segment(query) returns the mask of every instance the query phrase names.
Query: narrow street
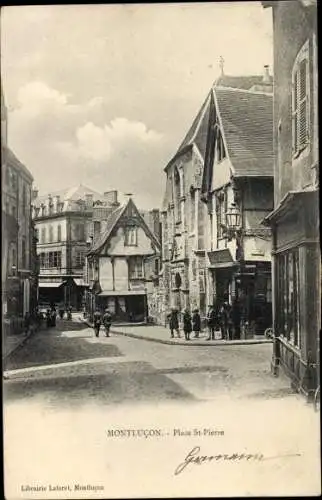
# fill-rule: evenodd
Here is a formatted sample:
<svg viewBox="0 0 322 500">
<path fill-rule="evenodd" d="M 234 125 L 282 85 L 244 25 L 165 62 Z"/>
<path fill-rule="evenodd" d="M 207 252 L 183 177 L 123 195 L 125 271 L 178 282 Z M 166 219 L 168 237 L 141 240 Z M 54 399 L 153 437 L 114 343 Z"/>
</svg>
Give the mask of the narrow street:
<svg viewBox="0 0 322 500">
<path fill-rule="evenodd" d="M 141 496 L 155 496 L 155 488 L 162 487 L 163 494 L 187 496 L 203 496 L 244 494 L 259 495 L 265 487 L 265 494 L 319 491 L 318 480 L 312 481 L 312 470 L 319 470 L 319 444 L 313 438 L 318 433 L 319 417 L 300 395 L 292 393 L 288 379 L 283 376 L 274 379 L 269 372 L 272 344 L 206 347 L 167 345 L 115 335 L 95 338 L 92 330 L 79 321 L 57 321 L 57 327 L 36 333 L 6 361 L 5 400 L 4 410 L 7 476 L 10 498 L 21 498 L 21 486 L 38 484 L 41 470 L 41 485 L 69 485 L 68 498 L 129 498 L 134 490 Z M 195 445 L 204 453 L 247 450 L 262 453 L 274 459 L 261 463 L 231 465 L 224 463 L 189 466 L 185 472 L 176 476 L 173 471 Z M 156 437 L 121 437 L 121 432 L 136 432 L 137 428 L 159 433 Z M 77 484 L 102 485 L 103 490 L 79 492 L 72 489 Z M 50 493 L 47 488 L 46 498 L 67 498 L 65 490 Z M 32 497 L 42 499 L 41 492 L 33 492 Z M 216 477 L 215 485 L 210 479 L 214 473 Z"/>
<path fill-rule="evenodd" d="M 162 345 L 142 340 L 132 339 L 116 335 L 106 338 L 102 331 L 99 338 L 94 337 L 93 330 L 79 322 L 57 321 L 57 327 L 36 333 L 25 345 L 8 358 L 5 368 L 9 374 L 9 379 L 6 384 L 6 399 L 8 403 L 17 399 L 41 398 L 46 404 L 60 404 L 66 400 L 69 404 L 81 405 L 85 400 L 105 404 L 134 401 L 139 402 L 170 400 L 204 401 L 223 397 L 240 398 L 294 398 L 287 377 L 273 378 L 270 373 L 271 344 L 260 345 L 211 347 Z"/>
</svg>

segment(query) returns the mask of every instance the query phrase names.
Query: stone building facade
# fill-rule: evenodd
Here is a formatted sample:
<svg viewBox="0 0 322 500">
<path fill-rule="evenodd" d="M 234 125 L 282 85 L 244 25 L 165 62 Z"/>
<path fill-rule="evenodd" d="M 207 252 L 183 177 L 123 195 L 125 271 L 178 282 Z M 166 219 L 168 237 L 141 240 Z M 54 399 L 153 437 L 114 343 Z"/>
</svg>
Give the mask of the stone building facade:
<svg viewBox="0 0 322 500">
<path fill-rule="evenodd" d="M 32 295 L 32 288 L 31 277 L 34 264 L 32 250 L 33 235 L 31 213 L 31 194 L 33 178 L 30 172 L 23 163 L 19 160 L 8 146 L 7 141 L 7 126 L 8 118 L 2 88 L 1 86 L 1 153 L 2 187 L 1 191 L 2 197 L 2 303 L 4 315 L 14 317 L 23 316 L 31 311 Z"/>
<path fill-rule="evenodd" d="M 167 315 L 171 307 L 175 307 L 181 312 L 186 308 L 193 309 L 198 308 L 202 316 L 206 314 L 205 245 L 205 232 L 206 208 L 200 198 L 201 182 L 206 141 L 207 123 L 209 110 L 205 102 L 193 123 L 189 131 L 177 152 L 165 168 L 166 178 L 166 184 L 161 216 L 161 226 L 162 256 L 159 289 L 157 290 L 159 307 L 158 320 L 161 324 L 165 324 Z"/>
<path fill-rule="evenodd" d="M 42 196 L 38 196 L 38 192 L 34 190 L 33 197 L 33 217 L 37 234 L 37 248 L 40 272 L 39 279 L 39 305 L 48 306 L 51 302 L 65 306 L 71 306 L 79 311 L 82 306 L 85 290 L 84 273 L 85 257 L 88 249 L 88 245 L 95 236 L 95 231 L 99 234 L 101 229 L 100 212 L 103 208 L 111 211 L 115 206 L 115 199 L 114 192 L 107 192 L 103 195 L 79 184 L 79 186 Z"/>
<path fill-rule="evenodd" d="M 275 339 L 272 366 L 275 373 L 282 367 L 290 377 L 294 387 L 310 398 L 319 385 L 319 334 L 321 326 L 321 309 L 320 292 L 321 274 L 319 228 L 318 88 L 317 43 L 317 2 L 313 0 L 262 2 L 265 7 L 271 7 L 273 16 L 274 52 L 274 148 L 275 152 L 274 175 L 275 198 L 274 203 L 274 210 L 265 220 L 272 230 L 273 281 L 273 323 Z"/>
</svg>

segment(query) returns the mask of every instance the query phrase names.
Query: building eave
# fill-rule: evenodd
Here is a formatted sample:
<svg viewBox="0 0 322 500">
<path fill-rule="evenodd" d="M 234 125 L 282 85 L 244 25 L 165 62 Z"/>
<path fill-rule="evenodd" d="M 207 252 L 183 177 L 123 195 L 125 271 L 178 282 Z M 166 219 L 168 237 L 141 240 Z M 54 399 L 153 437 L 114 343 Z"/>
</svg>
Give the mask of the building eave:
<svg viewBox="0 0 322 500">
<path fill-rule="evenodd" d="M 297 205 L 300 198 L 308 197 L 314 195 L 318 195 L 318 189 L 314 188 L 312 188 L 305 190 L 291 191 L 287 193 L 276 208 L 261 221 L 261 224 L 267 226 L 274 225 L 278 219 L 282 218 L 292 207 L 295 203 Z"/>
</svg>

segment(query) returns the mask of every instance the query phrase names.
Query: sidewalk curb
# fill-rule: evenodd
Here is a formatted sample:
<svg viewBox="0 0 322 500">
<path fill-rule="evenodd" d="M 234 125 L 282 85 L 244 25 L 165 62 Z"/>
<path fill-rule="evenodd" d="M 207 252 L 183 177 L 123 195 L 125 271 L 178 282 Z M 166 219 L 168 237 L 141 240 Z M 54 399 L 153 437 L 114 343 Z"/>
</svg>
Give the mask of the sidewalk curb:
<svg viewBox="0 0 322 500">
<path fill-rule="evenodd" d="M 120 335 L 140 340 L 143 340 L 158 343 L 170 345 L 191 346 L 221 346 L 242 345 L 265 344 L 271 344 L 273 340 L 267 339 L 255 339 L 235 340 L 227 341 L 223 340 L 205 341 L 196 341 L 194 338 L 190 341 L 180 340 L 170 340 L 162 339 L 155 337 L 147 337 L 133 333 L 129 332 L 125 332 L 118 330 L 113 330 L 113 326 L 110 331 L 116 335 Z M 93 328 L 92 324 L 89 321 L 80 319 L 84 323 Z"/>
<path fill-rule="evenodd" d="M 10 356 L 11 354 L 24 345 L 27 340 L 34 334 L 34 331 L 30 331 L 27 335 L 24 335 L 20 342 L 15 345 L 7 352 L 2 357 L 3 361 L 4 360 Z"/>
</svg>

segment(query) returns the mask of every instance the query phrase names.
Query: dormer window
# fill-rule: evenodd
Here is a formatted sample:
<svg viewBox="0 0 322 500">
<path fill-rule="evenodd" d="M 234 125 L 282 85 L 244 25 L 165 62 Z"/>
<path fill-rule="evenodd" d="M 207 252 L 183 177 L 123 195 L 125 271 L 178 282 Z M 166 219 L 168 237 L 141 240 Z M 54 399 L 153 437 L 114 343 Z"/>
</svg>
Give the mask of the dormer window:
<svg viewBox="0 0 322 500">
<path fill-rule="evenodd" d="M 298 157 L 301 152 L 308 147 L 310 138 L 310 128 L 309 124 L 310 118 L 310 84 L 309 61 L 309 43 L 307 41 L 298 54 L 293 67 L 292 76 L 292 144 L 293 156 L 294 158 Z"/>
</svg>

